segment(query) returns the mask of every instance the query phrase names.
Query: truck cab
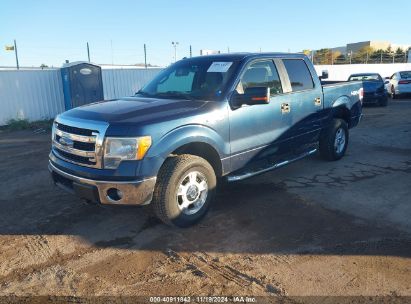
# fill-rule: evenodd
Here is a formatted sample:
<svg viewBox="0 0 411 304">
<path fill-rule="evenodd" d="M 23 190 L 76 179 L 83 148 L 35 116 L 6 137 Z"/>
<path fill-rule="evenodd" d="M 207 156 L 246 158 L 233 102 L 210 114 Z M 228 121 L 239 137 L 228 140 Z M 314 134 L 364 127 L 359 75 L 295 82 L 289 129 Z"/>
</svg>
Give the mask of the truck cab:
<svg viewBox="0 0 411 304">
<path fill-rule="evenodd" d="M 323 86 L 313 66 L 304 54 L 263 53 L 240 53 L 195 57 L 181 60 L 160 72 L 154 79 L 133 96 L 115 100 L 103 101 L 72 109 L 56 117 L 53 127 L 49 169 L 56 185 L 86 200 L 106 204 L 148 205 L 163 222 L 180 227 L 190 226 L 198 221 L 205 215 L 213 200 L 219 183 L 223 181 L 234 182 L 272 170 L 317 152 L 328 160 L 337 160 L 344 156 L 348 144 L 349 130 L 357 125 L 361 116 L 362 84 L 358 82 L 332 84 Z"/>
</svg>

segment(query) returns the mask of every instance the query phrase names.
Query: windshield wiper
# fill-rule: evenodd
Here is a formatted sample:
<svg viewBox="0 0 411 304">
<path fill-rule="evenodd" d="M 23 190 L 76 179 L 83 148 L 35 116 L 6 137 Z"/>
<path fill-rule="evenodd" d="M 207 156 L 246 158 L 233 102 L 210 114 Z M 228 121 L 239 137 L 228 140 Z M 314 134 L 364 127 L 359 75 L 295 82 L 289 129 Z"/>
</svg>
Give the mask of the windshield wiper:
<svg viewBox="0 0 411 304">
<path fill-rule="evenodd" d="M 147 97 L 153 97 L 156 95 L 148 93 L 141 90 L 140 90 L 136 93 L 134 94 L 137 95 L 141 95 Z"/>
</svg>

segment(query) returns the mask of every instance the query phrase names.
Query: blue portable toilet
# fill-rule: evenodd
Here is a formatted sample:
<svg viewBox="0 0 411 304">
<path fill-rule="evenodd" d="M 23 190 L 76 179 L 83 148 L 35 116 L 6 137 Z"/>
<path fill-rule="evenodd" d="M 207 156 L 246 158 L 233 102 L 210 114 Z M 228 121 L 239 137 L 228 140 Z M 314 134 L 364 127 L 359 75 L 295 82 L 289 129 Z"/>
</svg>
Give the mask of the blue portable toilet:
<svg viewBox="0 0 411 304">
<path fill-rule="evenodd" d="M 61 69 L 65 107 L 65 110 L 67 110 L 90 103 L 103 100 L 104 99 L 101 67 L 85 62 L 65 63 Z"/>
</svg>

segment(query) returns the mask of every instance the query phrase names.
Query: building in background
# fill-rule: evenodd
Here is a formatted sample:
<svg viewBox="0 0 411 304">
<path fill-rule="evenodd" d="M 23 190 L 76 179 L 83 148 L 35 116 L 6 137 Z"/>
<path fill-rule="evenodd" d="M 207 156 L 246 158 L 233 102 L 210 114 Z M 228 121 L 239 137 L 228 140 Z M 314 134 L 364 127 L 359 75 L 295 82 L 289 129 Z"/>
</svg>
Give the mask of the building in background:
<svg viewBox="0 0 411 304">
<path fill-rule="evenodd" d="M 356 53 L 362 49 L 369 47 L 376 50 L 382 49 L 384 50 L 390 47 L 391 43 L 387 41 L 362 41 L 364 42 L 351 43 L 347 44 L 346 48 L 346 52 L 349 53 Z"/>
<path fill-rule="evenodd" d="M 340 47 L 336 47 L 329 49 L 334 53 L 339 53 L 343 55 L 346 55 L 347 53 L 347 48 L 346 46 L 342 46 Z"/>
</svg>

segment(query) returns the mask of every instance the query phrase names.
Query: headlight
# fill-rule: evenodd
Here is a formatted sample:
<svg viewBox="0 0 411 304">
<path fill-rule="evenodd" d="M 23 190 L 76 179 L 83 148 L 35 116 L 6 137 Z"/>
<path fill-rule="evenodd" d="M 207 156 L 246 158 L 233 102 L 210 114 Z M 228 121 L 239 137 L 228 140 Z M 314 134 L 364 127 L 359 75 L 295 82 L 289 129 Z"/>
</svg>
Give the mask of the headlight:
<svg viewBox="0 0 411 304">
<path fill-rule="evenodd" d="M 116 169 L 122 160 L 141 160 L 145 155 L 151 145 L 151 136 L 143 136 L 145 137 L 131 138 L 120 138 L 110 137 L 106 138 L 105 142 L 104 157 L 104 168 L 111 169 Z"/>
</svg>

